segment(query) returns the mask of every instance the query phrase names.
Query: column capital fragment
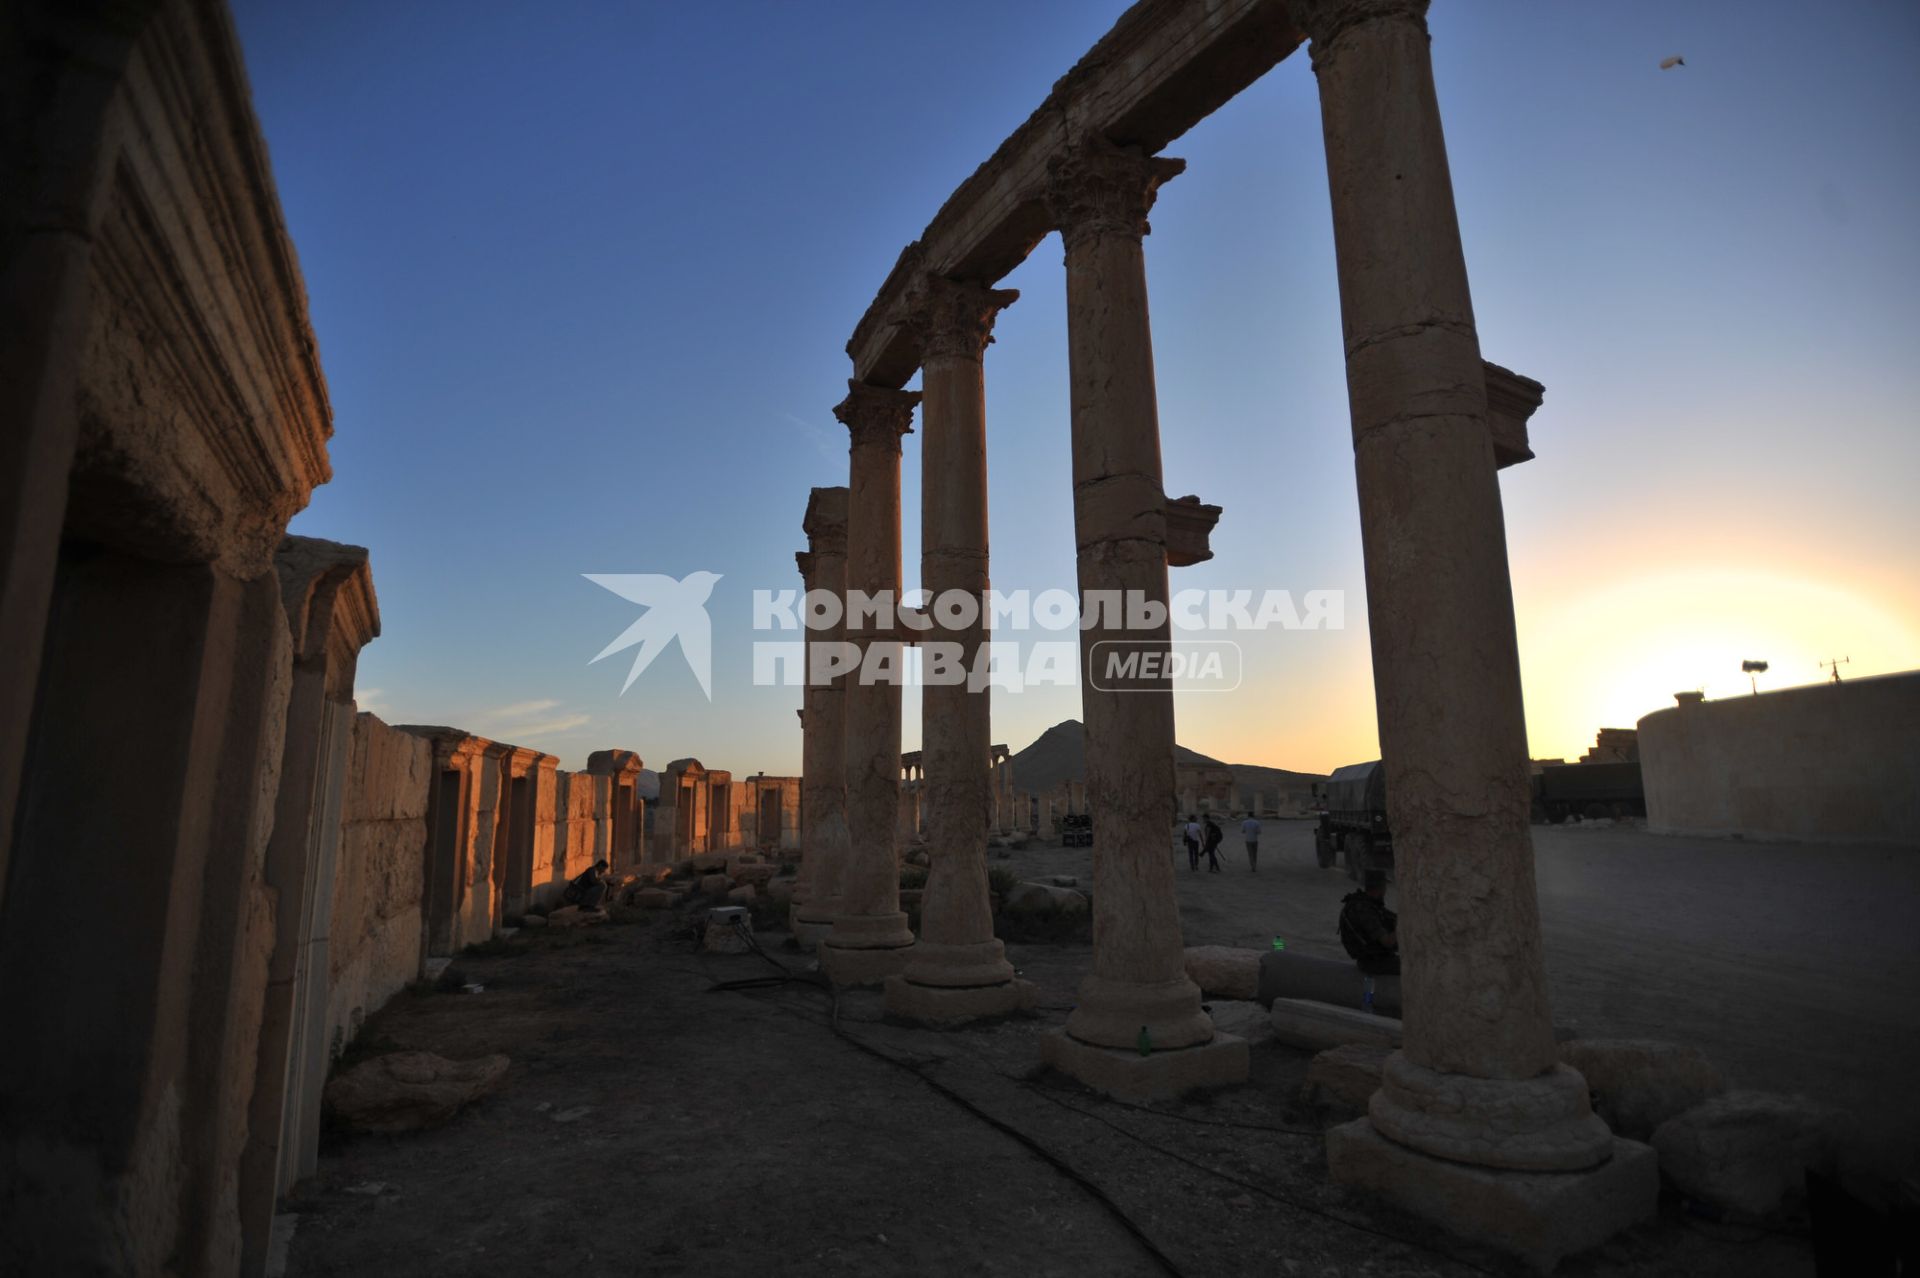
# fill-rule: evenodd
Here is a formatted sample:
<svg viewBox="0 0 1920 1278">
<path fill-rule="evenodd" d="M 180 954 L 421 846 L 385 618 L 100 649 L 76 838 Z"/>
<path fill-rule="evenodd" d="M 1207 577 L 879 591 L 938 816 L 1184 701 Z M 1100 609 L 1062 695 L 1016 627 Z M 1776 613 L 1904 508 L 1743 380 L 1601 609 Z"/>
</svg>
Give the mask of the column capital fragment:
<svg viewBox="0 0 1920 1278">
<path fill-rule="evenodd" d="M 911 432 L 912 412 L 921 399 L 920 393 L 874 386 L 850 378 L 848 396 L 833 409 L 835 417 L 849 428 L 852 448 L 877 447 L 899 453 L 901 436 Z"/>
<path fill-rule="evenodd" d="M 801 528 L 808 539 L 810 553 L 831 555 L 846 555 L 849 489 L 844 486 L 824 486 L 811 489 Z"/>
<path fill-rule="evenodd" d="M 1018 290 L 990 288 L 974 282 L 957 281 L 926 272 L 916 282 L 908 298 L 907 323 L 919 348 L 922 361 L 943 357 L 981 361 L 985 346 L 992 342 L 991 330 L 999 312 L 1019 298 Z"/>
<path fill-rule="evenodd" d="M 1160 186 L 1185 170 L 1185 160 L 1146 155 L 1140 147 L 1120 147 L 1095 134 L 1083 137 L 1049 162 L 1045 202 L 1067 246 L 1103 235 L 1122 235 L 1138 240 L 1151 232 L 1147 218 Z"/>
<path fill-rule="evenodd" d="M 1425 31 L 1429 0 L 1286 0 L 1286 11 L 1297 30 L 1312 40 L 1311 57 L 1317 70 L 1343 34 L 1364 24 L 1378 20 L 1409 22 Z"/>
</svg>

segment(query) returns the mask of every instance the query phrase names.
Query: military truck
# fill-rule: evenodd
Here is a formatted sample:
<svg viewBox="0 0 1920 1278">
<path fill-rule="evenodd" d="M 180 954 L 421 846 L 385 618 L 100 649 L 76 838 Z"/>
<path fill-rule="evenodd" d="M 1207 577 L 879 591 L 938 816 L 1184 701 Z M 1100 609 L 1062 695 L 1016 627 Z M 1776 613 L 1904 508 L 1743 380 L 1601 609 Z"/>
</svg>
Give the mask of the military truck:
<svg viewBox="0 0 1920 1278">
<path fill-rule="evenodd" d="M 1386 807 L 1386 777 L 1383 763 L 1375 761 L 1338 767 L 1324 783 L 1317 784 L 1314 791 L 1323 804 L 1315 837 L 1316 852 L 1321 868 L 1332 867 L 1340 858 L 1349 877 L 1360 882 L 1368 869 L 1382 869 L 1392 876 L 1393 852 Z"/>
<path fill-rule="evenodd" d="M 1561 824 L 1571 817 L 1592 819 L 1647 816 L 1640 762 L 1634 761 L 1548 765 L 1533 777 L 1533 821 Z"/>
</svg>

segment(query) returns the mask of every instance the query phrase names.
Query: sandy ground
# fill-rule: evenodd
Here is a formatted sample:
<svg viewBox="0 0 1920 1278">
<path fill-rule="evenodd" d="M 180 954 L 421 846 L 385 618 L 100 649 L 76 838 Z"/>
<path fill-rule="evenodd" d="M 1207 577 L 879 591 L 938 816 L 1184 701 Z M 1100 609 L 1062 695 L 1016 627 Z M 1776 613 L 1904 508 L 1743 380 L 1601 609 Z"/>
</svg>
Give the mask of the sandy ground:
<svg viewBox="0 0 1920 1278">
<path fill-rule="evenodd" d="M 1749 842 L 1650 835 L 1638 823 L 1534 827 L 1537 878 L 1555 1020 L 1587 1037 L 1647 1037 L 1699 1046 L 1737 1086 L 1803 1094 L 1852 1110 L 1893 1150 L 1920 1151 L 1920 1097 L 1910 1084 L 1920 1069 L 1920 1019 L 1912 1001 L 1920 983 L 1920 846 L 1902 849 Z M 1291 948 L 1341 958 L 1335 925 L 1348 879 L 1314 864 L 1310 821 L 1267 821 L 1258 874 L 1249 874 L 1236 826 L 1222 847 L 1223 873 L 1190 873 L 1179 851 L 1177 875 L 1186 943 L 1268 947 L 1277 934 Z M 1048 847 L 1016 852 L 1012 863 L 1025 877 L 1065 872 L 1092 882 L 1089 850 Z"/>
<path fill-rule="evenodd" d="M 298 1188 L 289 1273 L 297 1275 L 897 1274 L 1068 1275 L 1453 1275 L 1518 1272 L 1500 1257 L 1325 1182 L 1320 1115 L 1299 1099 L 1307 1056 L 1271 1042 L 1253 1004 L 1215 1004 L 1218 1019 L 1254 1040 L 1251 1085 L 1152 1109 L 1110 1103 L 1037 1068 L 1037 1034 L 1062 1022 L 1089 955 L 1085 944 L 1011 946 L 1008 953 L 1042 992 L 1037 1016 L 946 1035 L 884 1021 L 876 994 L 830 998 L 809 984 L 721 993 L 715 982 L 772 973 L 762 959 L 695 954 L 685 916 L 528 939 L 525 952 L 457 963 L 485 993 L 404 994 L 368 1025 L 370 1043 L 467 1056 L 504 1051 L 514 1062 L 503 1090 L 437 1131 L 396 1138 L 329 1138 L 319 1173 Z M 1920 973 L 1900 919 L 1919 879 L 1912 854 L 1653 839 L 1633 829 L 1542 830 L 1539 870 L 1558 1013 L 1586 1033 L 1662 1035 L 1703 1045 L 1740 1082 L 1864 1105 L 1909 1131 L 1915 1030 L 1894 999 Z M 1190 942 L 1266 945 L 1277 932 L 1298 948 L 1338 953 L 1331 922 L 1346 881 L 1312 866 L 1307 828 L 1274 824 L 1257 877 L 1234 849 L 1227 874 L 1177 874 Z M 1689 1221 L 1668 1201 L 1661 1219 L 1561 1267 L 1564 1274 L 1786 1275 L 1812 1272 L 1805 1238 Z M 1087 874 L 1087 850 L 1048 848 L 1014 854 L 1023 872 Z M 774 947 L 776 959 L 802 969 L 806 957 Z"/>
</svg>

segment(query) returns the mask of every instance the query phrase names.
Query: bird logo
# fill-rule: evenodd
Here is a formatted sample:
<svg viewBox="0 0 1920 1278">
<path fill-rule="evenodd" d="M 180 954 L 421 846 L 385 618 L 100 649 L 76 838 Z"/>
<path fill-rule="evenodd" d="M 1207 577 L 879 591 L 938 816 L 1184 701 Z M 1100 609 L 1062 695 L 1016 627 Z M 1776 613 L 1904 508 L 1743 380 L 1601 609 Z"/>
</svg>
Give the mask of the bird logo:
<svg viewBox="0 0 1920 1278">
<path fill-rule="evenodd" d="M 678 638 L 683 656 L 707 698 L 711 702 L 711 622 L 704 606 L 721 574 L 698 570 L 680 579 L 661 574 L 582 574 L 588 580 L 645 609 L 641 616 L 591 660 L 590 665 L 636 644 L 640 645 L 621 690 L 622 695 L 668 645 Z"/>
</svg>

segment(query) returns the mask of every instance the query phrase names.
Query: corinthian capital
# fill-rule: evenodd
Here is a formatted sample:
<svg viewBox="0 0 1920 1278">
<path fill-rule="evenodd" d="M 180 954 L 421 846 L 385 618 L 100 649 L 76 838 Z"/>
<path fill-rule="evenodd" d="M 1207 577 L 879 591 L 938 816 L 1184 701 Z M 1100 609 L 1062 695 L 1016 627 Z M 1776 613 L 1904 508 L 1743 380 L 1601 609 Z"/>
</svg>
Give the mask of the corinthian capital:
<svg viewBox="0 0 1920 1278">
<path fill-rule="evenodd" d="M 1286 11 L 1297 30 L 1312 39 L 1314 63 L 1318 64 L 1341 35 L 1365 23 L 1381 19 L 1410 22 L 1424 30 L 1429 0 L 1286 0 Z"/>
<path fill-rule="evenodd" d="M 853 448 L 880 447 L 896 452 L 900 450 L 900 437 L 911 431 L 912 412 L 921 399 L 920 393 L 874 386 L 849 378 L 849 395 L 833 409 L 835 417 L 849 428 Z"/>
<path fill-rule="evenodd" d="M 1119 147 L 1100 137 L 1089 134 L 1049 163 L 1045 201 L 1068 246 L 1105 234 L 1125 235 L 1138 240 L 1151 231 L 1147 219 L 1159 186 L 1185 170 L 1185 160 L 1147 156 L 1139 147 Z"/>
<path fill-rule="evenodd" d="M 992 341 L 991 331 L 998 312 L 1018 299 L 1018 290 L 995 290 L 976 283 L 955 281 L 929 273 L 920 276 L 909 299 L 908 324 L 918 344 L 922 361 L 943 356 L 981 360 L 985 346 Z"/>
</svg>

